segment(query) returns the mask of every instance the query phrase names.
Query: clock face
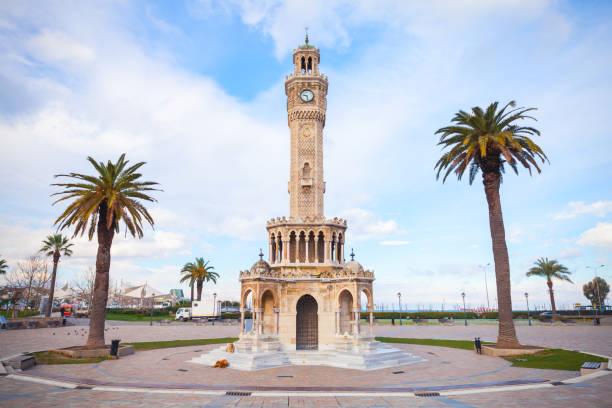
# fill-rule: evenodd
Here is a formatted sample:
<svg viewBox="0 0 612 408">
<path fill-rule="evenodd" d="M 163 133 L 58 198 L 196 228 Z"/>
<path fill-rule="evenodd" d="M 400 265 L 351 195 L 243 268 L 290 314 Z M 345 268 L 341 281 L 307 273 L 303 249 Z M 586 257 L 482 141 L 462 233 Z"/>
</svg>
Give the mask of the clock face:
<svg viewBox="0 0 612 408">
<path fill-rule="evenodd" d="M 300 98 L 305 102 L 309 102 L 313 100 L 314 96 L 314 93 L 310 90 L 303 90 L 300 94 Z"/>
</svg>

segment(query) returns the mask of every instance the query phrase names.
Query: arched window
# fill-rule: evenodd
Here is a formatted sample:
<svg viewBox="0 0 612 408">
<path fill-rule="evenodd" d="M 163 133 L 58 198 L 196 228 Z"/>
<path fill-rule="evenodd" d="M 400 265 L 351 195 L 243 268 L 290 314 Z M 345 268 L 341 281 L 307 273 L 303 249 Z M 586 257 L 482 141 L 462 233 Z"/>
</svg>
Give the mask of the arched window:
<svg viewBox="0 0 612 408">
<path fill-rule="evenodd" d="M 303 167 L 302 172 L 302 176 L 306 178 L 312 177 L 311 176 L 311 168 L 309 163 L 307 162 L 306 162 Z"/>
<path fill-rule="evenodd" d="M 315 262 L 315 247 L 314 232 L 310 231 L 308 235 L 308 240 L 307 244 L 308 246 L 308 262 L 311 263 Z"/>
<path fill-rule="evenodd" d="M 305 58 L 303 57 L 301 57 L 301 72 L 303 75 L 306 71 L 306 67 Z"/>
<path fill-rule="evenodd" d="M 293 230 L 290 234 L 289 247 L 289 262 L 291 263 L 295 263 L 296 261 L 296 234 Z"/>
<path fill-rule="evenodd" d="M 283 253 L 283 248 L 282 235 L 279 231 L 277 239 L 277 248 L 278 254 L 277 258 L 280 263 L 282 261 L 284 256 Z"/>
<path fill-rule="evenodd" d="M 318 235 L 317 249 L 318 263 L 324 263 L 325 261 L 325 244 L 324 235 L 322 231 L 320 231 Z"/>
<path fill-rule="evenodd" d="M 309 74 L 313 73 L 312 72 L 312 57 L 310 57 L 308 58 L 308 62 L 307 69 Z"/>
<path fill-rule="evenodd" d="M 338 241 L 336 247 L 336 261 L 337 259 L 338 263 L 344 263 L 342 250 L 343 244 L 343 237 L 341 233 L 340 233 L 338 237 Z"/>
<path fill-rule="evenodd" d="M 271 263 L 275 263 L 277 258 L 276 249 L 276 241 L 275 236 L 276 235 L 272 234 L 270 239 L 271 249 L 270 255 L 271 257 Z"/>
<path fill-rule="evenodd" d="M 300 263 L 304 263 L 306 260 L 306 245 L 305 234 L 303 230 L 299 235 L 298 254 L 298 258 Z"/>
</svg>

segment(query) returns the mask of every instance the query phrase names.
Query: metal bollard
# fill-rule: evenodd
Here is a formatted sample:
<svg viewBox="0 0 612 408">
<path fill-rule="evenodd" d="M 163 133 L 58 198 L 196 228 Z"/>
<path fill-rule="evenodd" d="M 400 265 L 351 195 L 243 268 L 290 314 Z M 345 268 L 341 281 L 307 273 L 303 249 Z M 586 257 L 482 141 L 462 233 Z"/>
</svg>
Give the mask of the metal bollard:
<svg viewBox="0 0 612 408">
<path fill-rule="evenodd" d="M 481 341 L 479 337 L 478 337 L 474 339 L 475 345 L 476 352 L 479 354 L 482 354 L 482 345 Z"/>
<path fill-rule="evenodd" d="M 119 347 L 120 339 L 115 339 L 111 341 L 110 356 L 112 356 L 116 358 L 118 355 L 118 351 Z"/>
</svg>

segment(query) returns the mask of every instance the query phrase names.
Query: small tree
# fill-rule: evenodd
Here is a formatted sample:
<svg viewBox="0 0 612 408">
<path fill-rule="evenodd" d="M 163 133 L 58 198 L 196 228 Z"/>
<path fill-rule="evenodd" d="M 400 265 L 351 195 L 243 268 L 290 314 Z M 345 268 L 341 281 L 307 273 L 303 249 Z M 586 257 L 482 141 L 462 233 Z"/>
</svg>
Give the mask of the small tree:
<svg viewBox="0 0 612 408">
<path fill-rule="evenodd" d="M 72 255 L 72 251 L 70 248 L 75 244 L 70 243 L 69 239 L 61 234 L 55 234 L 45 237 L 47 238 L 43 241 L 43 245 L 39 252 L 53 257 L 53 269 L 51 279 L 49 298 L 45 313 L 45 317 L 50 317 L 52 311 L 55 288 L 56 277 L 58 264 L 61 256 L 62 255 L 67 257 Z"/>
<path fill-rule="evenodd" d="M 572 273 L 563 265 L 554 260 L 550 260 L 547 258 L 540 258 L 535 262 L 535 266 L 530 269 L 526 274 L 526 276 L 538 276 L 547 278 L 547 283 L 549 290 L 553 319 L 556 318 L 557 313 L 555 303 L 553 291 L 553 285 L 552 278 L 573 283 L 568 276 Z"/>
<path fill-rule="evenodd" d="M 7 286 L 13 289 L 15 293 L 19 292 L 19 298 L 24 301 L 27 307 L 34 306 L 37 304 L 49 281 L 49 275 L 47 271 L 47 264 L 45 260 L 35 255 L 29 257 L 26 261 L 21 261 L 17 262 L 17 269 L 6 275 Z"/>
<path fill-rule="evenodd" d="M 95 277 L 96 276 L 95 269 L 90 266 L 89 265 L 88 269 L 82 272 L 78 280 L 73 282 L 73 285 L 76 297 L 82 301 L 83 300 L 87 301 L 87 311 L 90 312 L 93 300 Z"/>
<path fill-rule="evenodd" d="M 583 292 L 585 297 L 590 301 L 594 308 L 600 308 L 605 304 L 605 300 L 610 290 L 609 284 L 601 277 L 595 277 L 592 281 L 587 283 L 583 285 Z"/>
</svg>

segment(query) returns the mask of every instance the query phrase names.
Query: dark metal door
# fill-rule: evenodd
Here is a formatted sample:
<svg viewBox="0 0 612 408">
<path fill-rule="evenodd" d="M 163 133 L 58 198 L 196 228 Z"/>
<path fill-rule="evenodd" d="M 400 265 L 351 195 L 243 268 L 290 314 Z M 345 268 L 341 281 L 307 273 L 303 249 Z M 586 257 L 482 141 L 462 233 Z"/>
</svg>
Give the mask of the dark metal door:
<svg viewBox="0 0 612 408">
<path fill-rule="evenodd" d="M 317 312 L 318 306 L 316 301 L 311 295 L 304 295 L 299 299 L 297 304 L 296 327 L 296 350 L 318 350 L 318 316 Z"/>
</svg>

